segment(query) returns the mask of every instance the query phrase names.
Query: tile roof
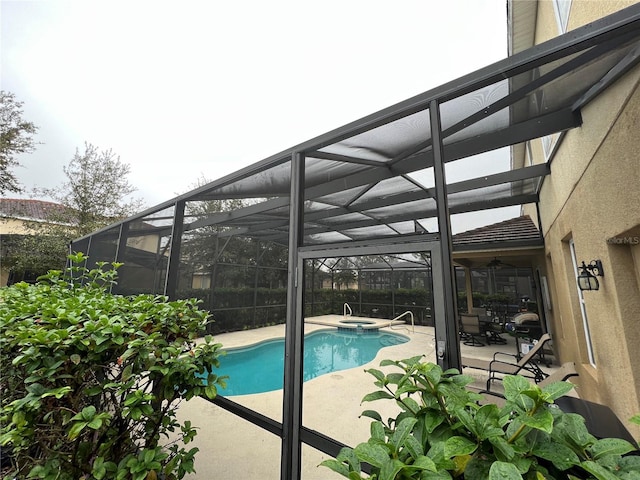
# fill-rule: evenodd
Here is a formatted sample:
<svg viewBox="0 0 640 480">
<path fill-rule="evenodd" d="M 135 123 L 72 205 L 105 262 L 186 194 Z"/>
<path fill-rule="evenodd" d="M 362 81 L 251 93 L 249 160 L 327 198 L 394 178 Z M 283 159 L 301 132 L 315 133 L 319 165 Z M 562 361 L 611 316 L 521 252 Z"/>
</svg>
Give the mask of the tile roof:
<svg viewBox="0 0 640 480">
<path fill-rule="evenodd" d="M 31 199 L 16 199 L 0 198 L 0 217 L 15 218 L 33 220 L 47 220 L 51 218 L 51 214 L 57 213 L 62 211 L 66 208 L 63 205 L 53 202 Z"/>
<path fill-rule="evenodd" d="M 542 235 L 529 216 L 526 215 L 490 225 L 478 228 L 457 234 L 452 237 L 452 242 L 455 247 L 462 248 L 482 245 L 489 246 L 488 244 L 510 242 L 525 243 L 531 245 L 543 245 L 543 239 Z"/>
</svg>

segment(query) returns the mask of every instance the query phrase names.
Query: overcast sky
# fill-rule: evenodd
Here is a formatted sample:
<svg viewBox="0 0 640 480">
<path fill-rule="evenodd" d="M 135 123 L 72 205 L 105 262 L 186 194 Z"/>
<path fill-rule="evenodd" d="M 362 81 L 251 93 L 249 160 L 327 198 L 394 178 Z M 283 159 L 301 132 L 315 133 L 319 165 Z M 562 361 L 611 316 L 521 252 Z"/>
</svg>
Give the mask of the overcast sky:
<svg viewBox="0 0 640 480">
<path fill-rule="evenodd" d="M 87 1 L 83 0 L 1 1 L 1 89 L 14 93 L 23 104 L 24 118 L 39 126 L 37 152 L 22 157 L 18 177 L 26 188 L 59 186 L 64 180 L 62 168 L 87 141 L 102 150 L 111 149 L 131 166 L 130 181 L 149 207 L 191 189 L 200 176 L 213 180 L 321 134 L 499 60 L 507 56 L 506 0 L 435 0 L 211 1 Z"/>
</svg>

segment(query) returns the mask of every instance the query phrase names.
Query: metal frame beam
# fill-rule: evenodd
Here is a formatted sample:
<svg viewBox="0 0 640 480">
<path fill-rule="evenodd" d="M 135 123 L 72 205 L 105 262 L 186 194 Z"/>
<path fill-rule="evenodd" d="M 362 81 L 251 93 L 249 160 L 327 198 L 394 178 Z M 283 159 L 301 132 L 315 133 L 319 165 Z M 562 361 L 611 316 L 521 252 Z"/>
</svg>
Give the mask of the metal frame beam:
<svg viewBox="0 0 640 480">
<path fill-rule="evenodd" d="M 426 235 L 418 234 L 400 239 L 396 238 L 384 238 L 372 240 L 362 240 L 353 242 L 317 245 L 307 245 L 299 249 L 299 254 L 302 259 L 314 259 L 340 257 L 362 256 L 403 253 L 413 253 L 417 252 L 428 251 L 437 253 L 438 241 L 441 239 L 439 234 L 434 233 Z"/>
<path fill-rule="evenodd" d="M 578 110 L 597 96 L 636 65 L 640 62 L 640 47 L 636 47 L 629 52 L 624 59 L 620 62 L 610 71 L 596 84 L 574 103 L 572 107 L 574 110 Z"/>
<path fill-rule="evenodd" d="M 282 437 L 283 431 L 282 424 L 249 408 L 235 402 L 225 397 L 217 396 L 212 400 L 203 396 L 202 398 L 232 413 L 241 417 L 246 420 L 263 429 L 280 437 Z"/>
<path fill-rule="evenodd" d="M 334 218 L 338 216 L 354 213 L 360 213 L 364 215 L 363 211 L 415 201 L 435 198 L 435 188 L 429 188 L 421 191 L 406 192 L 381 198 L 374 198 L 350 207 L 333 207 L 323 210 L 310 212 L 305 215 L 305 222 L 317 222 L 325 218 Z M 550 167 L 546 164 L 540 164 L 478 178 L 450 184 L 447 192 L 451 194 L 516 181 L 534 178 L 550 174 Z M 268 220 L 250 227 L 239 227 L 220 234 L 221 237 L 236 235 L 244 235 L 282 227 L 288 225 L 288 218 L 278 220 Z M 355 227 L 346 224 L 342 226 L 336 224 L 327 224 L 327 231 L 339 226 L 338 230 L 342 230 Z M 371 220 L 369 226 L 381 224 L 382 219 Z M 393 222 L 401 221 L 402 216 L 393 216 Z M 240 218 L 244 214 L 238 213 L 236 218 Z"/>
<path fill-rule="evenodd" d="M 325 160 L 335 161 L 339 162 L 356 164 L 360 165 L 364 165 L 377 168 L 388 168 L 388 165 L 384 162 L 354 157 L 317 150 L 307 153 L 307 158 L 315 158 Z"/>
</svg>

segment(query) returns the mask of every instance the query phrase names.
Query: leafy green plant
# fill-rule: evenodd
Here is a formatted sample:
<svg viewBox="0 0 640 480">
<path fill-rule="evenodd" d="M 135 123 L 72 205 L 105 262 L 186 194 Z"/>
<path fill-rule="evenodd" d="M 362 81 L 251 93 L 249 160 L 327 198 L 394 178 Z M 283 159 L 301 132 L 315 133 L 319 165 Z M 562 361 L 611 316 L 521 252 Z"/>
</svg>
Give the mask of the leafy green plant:
<svg viewBox="0 0 640 480">
<path fill-rule="evenodd" d="M 542 388 L 531 384 L 522 376 L 509 376 L 504 379 L 506 403 L 503 409 L 494 404 L 479 405 L 480 395 L 465 388 L 473 380 L 455 370 L 443 371 L 437 364 L 420 362 L 420 356 L 400 361 L 385 360 L 380 365 L 395 368 L 391 374 L 377 369 L 366 370 L 375 377 L 377 390 L 365 396 L 363 401 L 392 400 L 400 407 L 399 415 L 384 422 L 379 413 L 373 410 L 365 410 L 362 415 L 373 419 L 369 440 L 354 447 L 342 449 L 337 458 L 324 461 L 323 465 L 351 480 L 367 478 L 384 480 L 401 479 L 438 479 L 495 480 L 594 479 L 603 480 L 640 478 L 640 456 L 624 456 L 638 448 L 623 439 L 597 439 L 590 435 L 581 416 L 562 412 L 553 402 L 573 388 L 569 382 L 559 382 Z M 369 464 L 370 475 L 363 476 L 363 464 Z"/>
<path fill-rule="evenodd" d="M 66 272 L 52 271 L 35 285 L 22 283 L 0 290 L 0 343 L 1 365 L 0 388 L 3 392 L 0 413 L 0 445 L 12 452 L 12 469 L 7 478 L 152 480 L 156 478 L 177 479 L 194 470 L 194 458 L 197 448 L 186 449 L 197 432 L 189 421 L 178 422 L 175 414 L 180 400 L 202 395 L 214 398 L 225 379 L 209 372 L 218 365 L 221 345 L 208 336 L 196 343 L 196 337 L 206 326 L 208 313 L 198 309 L 196 300 L 168 301 L 167 297 L 147 295 L 126 297 L 109 294 L 109 288 L 116 281 L 118 264 L 99 263 L 92 271 L 81 267 L 88 259 L 81 253 L 70 256 L 73 266 Z"/>
</svg>

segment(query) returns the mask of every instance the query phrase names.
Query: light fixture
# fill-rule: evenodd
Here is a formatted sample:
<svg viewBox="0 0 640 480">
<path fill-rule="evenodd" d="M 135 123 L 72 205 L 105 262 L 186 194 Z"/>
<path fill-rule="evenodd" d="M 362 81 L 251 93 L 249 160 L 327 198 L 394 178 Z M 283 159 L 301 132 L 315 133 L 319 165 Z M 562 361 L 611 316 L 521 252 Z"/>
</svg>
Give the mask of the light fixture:
<svg viewBox="0 0 640 480">
<path fill-rule="evenodd" d="M 581 291 L 592 290 L 599 290 L 599 282 L 597 276 L 603 277 L 604 276 L 602 264 L 600 260 L 593 260 L 587 265 L 583 260 L 582 265 L 578 268 L 582 271 L 577 278 L 578 285 Z"/>
</svg>

